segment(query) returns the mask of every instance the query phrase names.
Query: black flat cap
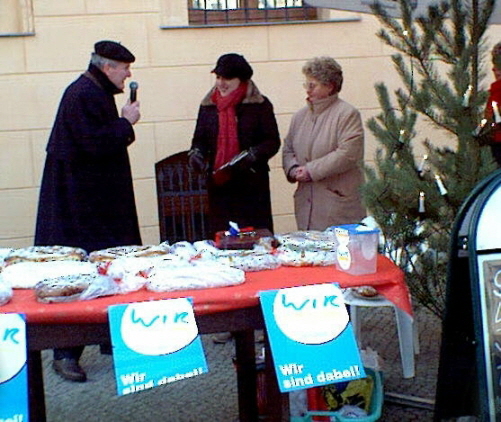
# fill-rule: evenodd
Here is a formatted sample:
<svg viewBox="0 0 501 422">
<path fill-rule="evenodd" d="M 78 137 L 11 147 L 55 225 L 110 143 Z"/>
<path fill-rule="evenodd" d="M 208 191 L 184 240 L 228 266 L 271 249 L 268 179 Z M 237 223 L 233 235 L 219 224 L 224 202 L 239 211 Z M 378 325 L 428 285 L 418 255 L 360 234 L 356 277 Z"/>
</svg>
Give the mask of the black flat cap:
<svg viewBox="0 0 501 422">
<path fill-rule="evenodd" d="M 95 43 L 94 48 L 94 52 L 100 56 L 109 59 L 126 63 L 131 63 L 135 61 L 135 56 L 125 47 L 119 43 L 113 41 L 103 40 Z"/>
<path fill-rule="evenodd" d="M 243 56 L 235 53 L 231 53 L 220 56 L 217 61 L 216 66 L 212 72 L 224 78 L 229 79 L 238 78 L 243 81 L 249 80 L 253 74 L 253 70 L 252 68 Z"/>
</svg>

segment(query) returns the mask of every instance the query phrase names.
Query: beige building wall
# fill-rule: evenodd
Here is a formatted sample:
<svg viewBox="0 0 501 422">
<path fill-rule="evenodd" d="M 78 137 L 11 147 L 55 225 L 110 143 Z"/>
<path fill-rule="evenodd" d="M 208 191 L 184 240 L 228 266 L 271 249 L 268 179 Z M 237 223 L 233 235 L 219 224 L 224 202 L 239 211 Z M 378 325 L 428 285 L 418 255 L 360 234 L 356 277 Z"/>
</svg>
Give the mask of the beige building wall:
<svg viewBox="0 0 501 422">
<path fill-rule="evenodd" d="M 365 120 L 378 113 L 378 104 L 373 84 L 383 81 L 392 89 L 396 87 L 397 79 L 390 60 L 391 52 L 375 35 L 380 25 L 371 15 L 321 11 L 330 21 L 315 23 L 196 28 L 187 27 L 186 0 L 74 0 L 70 1 L 32 0 L 33 35 L 0 35 L 0 91 L 3 97 L 0 112 L 0 247 L 18 247 L 32 245 L 39 188 L 45 157 L 45 147 L 62 92 L 87 66 L 94 43 L 102 38 L 120 41 L 138 57 L 132 68 L 133 79 L 138 81 L 142 118 L 136 126 L 136 141 L 130 149 L 139 219 L 144 243 L 158 243 L 159 237 L 154 164 L 166 156 L 189 148 L 199 103 L 202 97 L 212 86 L 214 79 L 210 72 L 218 56 L 229 51 L 243 54 L 254 67 L 254 81 L 274 104 L 282 140 L 285 136 L 292 113 L 304 105 L 301 68 L 305 61 L 313 56 L 328 55 L 335 57 L 343 67 L 345 76 L 342 97 L 360 109 Z M 281 159 L 279 153 L 272 161 L 271 179 L 273 208 L 276 232 L 295 230 L 292 200 L 294 186 L 287 182 L 281 169 Z M 377 144 L 367 130 L 366 161 L 372 159 Z M 116 97 L 118 108 L 127 100 L 127 93 Z M 422 131 L 430 138 L 429 128 L 424 126 Z M 22 2 L 25 13 L 28 0 Z M 15 15 L 20 22 L 26 17 Z"/>
</svg>

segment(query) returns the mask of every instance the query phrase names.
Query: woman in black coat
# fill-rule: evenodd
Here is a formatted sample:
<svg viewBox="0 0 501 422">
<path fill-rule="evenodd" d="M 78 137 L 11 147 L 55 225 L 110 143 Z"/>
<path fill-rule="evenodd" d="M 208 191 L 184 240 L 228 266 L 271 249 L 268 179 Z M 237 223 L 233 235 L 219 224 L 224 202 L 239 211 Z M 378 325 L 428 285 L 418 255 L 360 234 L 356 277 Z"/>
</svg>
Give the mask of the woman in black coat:
<svg viewBox="0 0 501 422">
<path fill-rule="evenodd" d="M 215 85 L 204 98 L 200 106 L 190 153 L 190 165 L 195 171 L 204 172 L 208 175 L 209 221 L 212 233 L 228 229 L 230 221 L 236 222 L 240 228 L 249 226 L 268 229 L 273 233 L 273 225 L 270 194 L 268 160 L 276 154 L 280 147 L 280 138 L 272 104 L 258 89 L 251 79 L 253 70 L 243 56 L 231 53 L 220 57 L 213 72 L 217 76 Z M 217 170 L 223 165 L 240 154 L 244 157 L 233 165 Z"/>
</svg>

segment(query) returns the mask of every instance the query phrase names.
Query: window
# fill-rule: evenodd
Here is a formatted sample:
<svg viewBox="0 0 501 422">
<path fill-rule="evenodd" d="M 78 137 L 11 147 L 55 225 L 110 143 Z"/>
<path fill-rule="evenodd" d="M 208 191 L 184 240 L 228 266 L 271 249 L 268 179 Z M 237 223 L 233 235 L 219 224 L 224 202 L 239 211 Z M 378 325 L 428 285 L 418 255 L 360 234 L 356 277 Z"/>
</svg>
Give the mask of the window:
<svg viewBox="0 0 501 422">
<path fill-rule="evenodd" d="M 0 36 L 30 35 L 34 34 L 33 15 L 32 0 L 0 0 Z"/>
<path fill-rule="evenodd" d="M 188 0 L 189 25 L 196 25 L 240 24 L 247 23 L 296 21 L 313 20 L 317 19 L 317 15 L 316 8 L 305 5 L 302 0 Z"/>
</svg>

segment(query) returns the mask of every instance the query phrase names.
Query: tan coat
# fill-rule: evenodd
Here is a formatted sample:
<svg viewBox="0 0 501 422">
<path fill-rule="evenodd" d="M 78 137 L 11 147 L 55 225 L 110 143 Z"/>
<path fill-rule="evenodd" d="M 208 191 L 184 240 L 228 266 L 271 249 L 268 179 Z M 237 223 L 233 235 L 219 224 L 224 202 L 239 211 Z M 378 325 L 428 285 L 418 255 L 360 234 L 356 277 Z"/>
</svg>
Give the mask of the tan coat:
<svg viewBox="0 0 501 422">
<path fill-rule="evenodd" d="M 294 196 L 296 221 L 299 230 L 323 230 L 332 225 L 357 223 L 366 216 L 359 189 L 364 180 L 361 165 L 364 152 L 364 129 L 359 111 L 335 94 L 314 104 L 310 104 L 299 111 L 293 116 L 283 149 L 283 167 L 289 182 L 297 183 L 289 177 L 291 168 L 306 165 L 313 182 L 299 182 Z"/>
</svg>

